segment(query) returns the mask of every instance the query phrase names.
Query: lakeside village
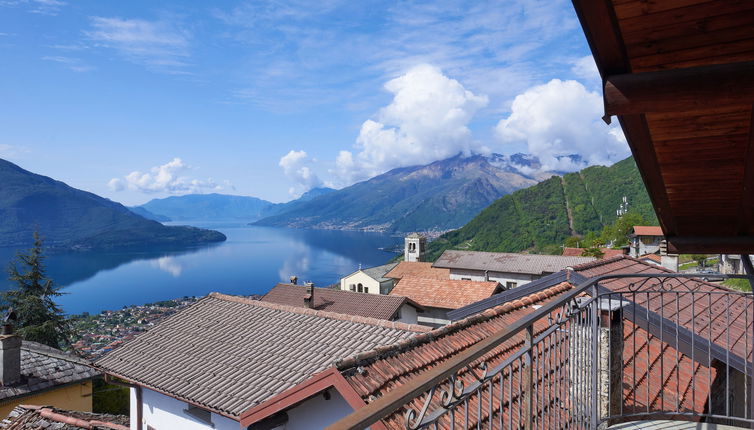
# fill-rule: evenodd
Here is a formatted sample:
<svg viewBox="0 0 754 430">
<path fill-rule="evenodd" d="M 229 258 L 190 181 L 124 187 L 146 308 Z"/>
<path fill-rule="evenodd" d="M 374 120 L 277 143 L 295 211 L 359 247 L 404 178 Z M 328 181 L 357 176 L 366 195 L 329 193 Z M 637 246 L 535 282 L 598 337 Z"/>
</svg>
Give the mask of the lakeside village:
<svg viewBox="0 0 754 430">
<path fill-rule="evenodd" d="M 118 429 L 239 429 L 320 429 L 355 410 L 348 398 L 375 399 L 389 394 L 390 381 L 425 371 L 473 346 L 462 339 L 481 339 L 567 295 L 589 278 L 614 274 L 661 277 L 692 269 L 689 280 L 669 279 L 675 289 L 691 288 L 701 299 L 685 297 L 676 306 L 712 316 L 708 329 L 736 331 L 725 335 L 746 343 L 747 327 L 721 324 L 735 312 L 751 307 L 751 320 L 754 324 L 754 306 L 737 304 L 747 296 L 734 296 L 727 310 L 709 298 L 731 293 L 733 285 L 718 283 L 728 274 L 743 274 L 747 262 L 735 255 L 679 255 L 670 252 L 661 227 L 636 225 L 619 233 L 625 246 L 598 248 L 563 247 L 562 255 L 446 250 L 433 262 L 427 261 L 428 238 L 415 232 L 404 238 L 402 259 L 375 267 L 360 268 L 330 287 L 317 287 L 292 275 L 289 283 L 277 283 L 264 296 L 232 296 L 214 292 L 205 297 L 187 297 L 75 316 L 70 320 L 75 337 L 68 353 L 7 334 L 1 336 L 0 413 L 8 416 L 7 422 L 47 419 L 50 425 L 77 419 L 81 427 Z M 648 297 L 640 303 L 663 320 L 664 330 L 689 329 L 681 314 L 661 303 L 659 309 Z M 654 394 L 662 396 L 697 385 L 696 373 L 712 381 L 724 374 L 705 367 L 692 373 L 677 374 L 675 384 L 686 384 L 687 388 L 666 387 Z M 674 371 L 648 366 L 624 379 L 668 381 Z M 664 339 L 649 326 L 627 320 L 624 325 L 638 324 L 620 349 L 639 339 Z M 726 385 L 718 381 L 695 387 L 702 399 L 715 397 Z M 582 335 L 560 339 L 576 351 L 590 351 Z M 709 402 L 683 406 L 700 412 L 723 407 Z M 507 362 L 512 351 L 506 347 L 491 363 Z M 556 383 L 584 384 L 575 373 Z M 619 294 L 624 284 L 603 282 L 604 287 Z M 404 428 L 402 416 L 383 419 L 396 422 L 386 428 Z M 643 395 L 633 401 L 652 404 L 656 400 Z M 710 335 L 691 321 L 694 334 Z M 631 362 L 637 351 L 629 351 L 622 361 Z M 727 385 L 741 386 L 731 375 Z M 549 324 L 568 324 L 547 317 Z M 402 366 L 396 366 L 395 356 L 401 356 Z M 703 267 L 713 263 L 720 272 Z M 705 353 L 719 352 L 710 346 Z"/>
</svg>

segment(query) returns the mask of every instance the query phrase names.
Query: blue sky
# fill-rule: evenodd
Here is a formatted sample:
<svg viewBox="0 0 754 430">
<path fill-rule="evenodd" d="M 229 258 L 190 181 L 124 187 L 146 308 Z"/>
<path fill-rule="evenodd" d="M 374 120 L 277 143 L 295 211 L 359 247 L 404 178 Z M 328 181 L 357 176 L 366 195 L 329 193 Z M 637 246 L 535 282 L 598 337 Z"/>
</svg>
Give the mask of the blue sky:
<svg viewBox="0 0 754 430">
<path fill-rule="evenodd" d="M 590 164 L 615 162 L 629 154 L 618 129 L 600 123 L 599 80 L 570 1 L 444 1 L 422 2 L 336 1 L 215 1 L 0 0 L 0 156 L 31 170 L 126 204 L 140 204 L 152 198 L 192 192 L 216 192 L 256 196 L 276 202 L 285 201 L 314 186 L 343 186 L 396 167 L 433 161 L 458 153 L 536 152 L 549 168 L 574 169 L 583 166 L 563 165 L 558 155 L 578 153 Z"/>
</svg>

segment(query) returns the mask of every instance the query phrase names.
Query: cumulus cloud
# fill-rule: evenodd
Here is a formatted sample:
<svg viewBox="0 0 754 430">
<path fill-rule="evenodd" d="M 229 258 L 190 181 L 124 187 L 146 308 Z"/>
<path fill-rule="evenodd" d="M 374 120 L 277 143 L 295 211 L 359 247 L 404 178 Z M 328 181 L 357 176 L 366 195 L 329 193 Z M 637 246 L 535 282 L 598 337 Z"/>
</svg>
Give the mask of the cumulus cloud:
<svg viewBox="0 0 754 430">
<path fill-rule="evenodd" d="M 130 61 L 147 66 L 152 69 L 172 73 L 184 73 L 181 69 L 187 65 L 186 61 L 189 55 L 189 36 L 188 32 L 176 28 L 170 23 L 159 21 L 150 21 L 138 19 L 127 19 L 103 17 L 91 17 L 91 30 L 84 32 L 86 36 L 98 46 L 110 48 L 115 50 Z"/>
<path fill-rule="evenodd" d="M 376 118 L 367 120 L 362 124 L 355 148 L 356 154 L 350 151 L 340 151 L 336 161 L 337 170 L 333 172 L 346 184 L 382 173 L 393 168 L 427 163 L 452 156 L 461 152 L 470 153 L 474 144 L 468 124 L 476 112 L 489 102 L 485 95 L 477 95 L 466 89 L 459 82 L 444 75 L 440 69 L 428 64 L 422 64 L 412 68 L 402 75 L 387 82 L 384 88 L 394 96 L 392 102 L 380 110 Z"/>
<path fill-rule="evenodd" d="M 122 178 L 113 178 L 108 183 L 108 187 L 114 191 L 121 191 L 126 189 L 148 193 L 165 193 L 176 194 L 199 193 L 222 190 L 224 188 L 211 179 L 204 180 L 192 179 L 184 174 L 192 168 L 178 158 L 174 158 L 173 160 L 165 164 L 151 168 L 149 172 L 134 171 Z"/>
<path fill-rule="evenodd" d="M 576 76 L 582 80 L 590 87 L 599 87 L 601 83 L 601 78 L 593 56 L 588 55 L 573 61 L 571 71 Z"/>
<path fill-rule="evenodd" d="M 528 148 L 528 152 L 537 156 L 546 170 L 571 171 L 595 164 L 609 165 L 626 157 L 630 154 L 625 138 L 617 125 L 608 126 L 601 119 L 603 112 L 602 98 L 595 92 L 588 91 L 580 82 L 553 79 L 549 83 L 531 88 L 516 97 L 512 103 L 511 114 L 496 125 L 496 133 L 504 144 L 525 144 Z"/>
<path fill-rule="evenodd" d="M 292 196 L 296 197 L 313 188 L 321 186 L 322 182 L 307 164 L 314 162 L 305 151 L 301 150 L 298 151 L 292 150 L 279 160 L 279 166 L 283 169 L 284 173 L 289 179 L 293 181 L 295 185 L 288 190 Z"/>
</svg>

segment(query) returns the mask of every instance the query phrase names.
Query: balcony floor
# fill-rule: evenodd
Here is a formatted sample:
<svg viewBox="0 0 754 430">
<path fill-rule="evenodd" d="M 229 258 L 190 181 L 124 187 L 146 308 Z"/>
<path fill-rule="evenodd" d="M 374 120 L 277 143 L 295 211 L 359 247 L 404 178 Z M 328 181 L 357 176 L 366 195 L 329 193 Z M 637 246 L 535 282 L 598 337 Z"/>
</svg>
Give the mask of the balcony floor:
<svg viewBox="0 0 754 430">
<path fill-rule="evenodd" d="M 636 421 L 618 424 L 608 427 L 611 430 L 692 430 L 739 430 L 745 427 L 740 427 L 725 425 L 690 422 L 686 421 L 658 420 L 653 420 L 651 421 Z"/>
</svg>

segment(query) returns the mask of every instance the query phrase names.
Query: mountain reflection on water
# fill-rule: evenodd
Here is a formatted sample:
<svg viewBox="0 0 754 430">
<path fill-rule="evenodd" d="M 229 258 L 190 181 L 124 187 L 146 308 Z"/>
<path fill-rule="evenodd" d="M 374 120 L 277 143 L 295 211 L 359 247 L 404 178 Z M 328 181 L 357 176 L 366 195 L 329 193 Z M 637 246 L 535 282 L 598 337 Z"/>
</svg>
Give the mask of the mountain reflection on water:
<svg viewBox="0 0 754 430">
<path fill-rule="evenodd" d="M 58 300 L 67 313 L 94 312 L 185 296 L 201 296 L 213 291 L 240 295 L 265 294 L 276 282 L 285 281 L 295 274 L 301 282 L 312 281 L 320 287 L 338 282 L 339 278 L 357 269 L 360 264 L 367 267 L 384 263 L 395 255 L 381 250 L 395 247 L 403 239 L 379 233 L 289 229 L 252 226 L 235 223 L 182 222 L 172 224 L 189 224 L 221 231 L 229 238 L 226 242 L 200 247 L 139 250 L 111 250 L 107 251 L 58 253 L 47 255 L 46 266 L 48 274 L 66 293 Z M 13 258 L 17 250 L 0 248 L 0 264 L 6 266 Z M 7 276 L 3 276 L 0 285 L 4 289 L 10 286 Z"/>
</svg>

